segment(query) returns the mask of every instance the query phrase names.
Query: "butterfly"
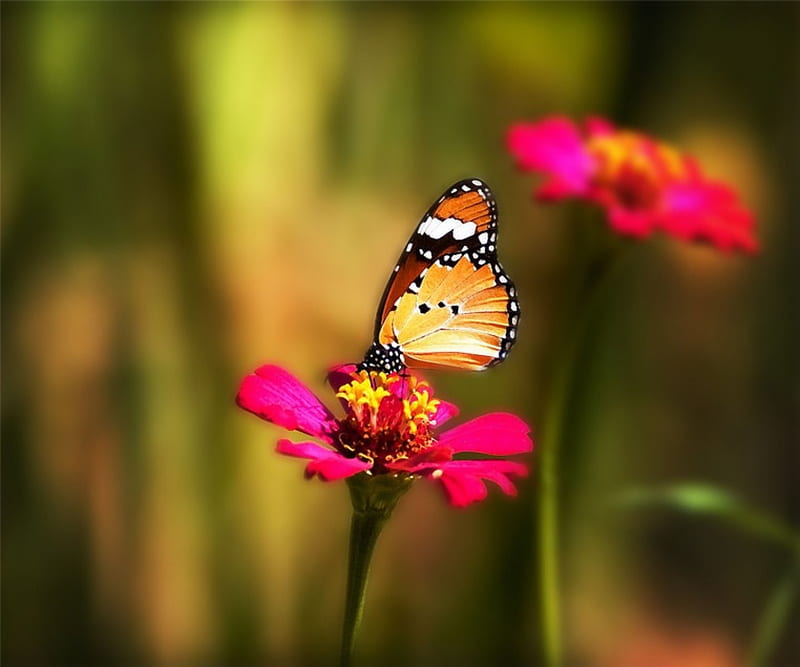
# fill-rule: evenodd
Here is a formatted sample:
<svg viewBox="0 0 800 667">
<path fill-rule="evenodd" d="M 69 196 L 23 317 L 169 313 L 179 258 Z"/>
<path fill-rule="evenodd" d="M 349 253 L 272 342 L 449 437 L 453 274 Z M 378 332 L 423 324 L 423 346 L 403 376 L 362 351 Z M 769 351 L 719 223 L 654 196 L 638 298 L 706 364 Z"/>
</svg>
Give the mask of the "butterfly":
<svg viewBox="0 0 800 667">
<path fill-rule="evenodd" d="M 504 360 L 516 338 L 520 310 L 515 286 L 497 259 L 497 207 L 489 187 L 480 179 L 468 179 L 453 184 L 427 211 L 411 236 L 390 277 L 377 310 L 373 341 L 359 369 L 399 373 L 408 367 L 440 369 L 483 370 Z"/>
</svg>

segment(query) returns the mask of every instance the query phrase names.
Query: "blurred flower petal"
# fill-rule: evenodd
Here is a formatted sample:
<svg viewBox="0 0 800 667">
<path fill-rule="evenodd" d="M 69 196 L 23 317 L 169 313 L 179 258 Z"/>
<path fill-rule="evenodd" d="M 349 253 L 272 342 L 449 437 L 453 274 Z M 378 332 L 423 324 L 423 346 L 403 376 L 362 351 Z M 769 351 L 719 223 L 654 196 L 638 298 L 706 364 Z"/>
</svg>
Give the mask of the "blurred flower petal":
<svg viewBox="0 0 800 667">
<path fill-rule="evenodd" d="M 660 230 L 682 240 L 708 242 L 723 251 L 757 252 L 758 246 L 754 232 L 755 218 L 741 203 L 736 192 L 725 184 L 708 179 L 694 159 L 642 133 L 615 128 L 610 122 L 598 117 L 587 118 L 583 132 L 569 118 L 549 117 L 538 122 L 511 126 L 508 136 L 508 148 L 521 169 L 543 174 L 546 178 L 536 193 L 541 201 L 555 201 L 569 197 L 579 198 L 606 209 L 610 227 L 619 234 L 642 238 Z"/>
<path fill-rule="evenodd" d="M 558 198 L 570 195 L 579 195 L 585 192 L 594 167 L 591 155 L 585 147 L 583 138 L 577 126 L 567 117 L 549 117 L 536 124 L 518 124 L 511 127 L 508 134 L 508 147 L 521 169 L 544 172 L 549 178 L 538 194 L 548 198 Z"/>
</svg>

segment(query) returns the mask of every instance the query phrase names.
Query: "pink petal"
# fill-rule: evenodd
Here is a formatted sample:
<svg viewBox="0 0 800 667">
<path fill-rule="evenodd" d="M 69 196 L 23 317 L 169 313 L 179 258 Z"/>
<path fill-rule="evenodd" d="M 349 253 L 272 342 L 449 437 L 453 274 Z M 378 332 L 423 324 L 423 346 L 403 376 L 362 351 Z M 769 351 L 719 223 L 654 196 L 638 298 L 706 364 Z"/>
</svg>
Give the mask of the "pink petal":
<svg viewBox="0 0 800 667">
<path fill-rule="evenodd" d="M 588 116 L 584 122 L 584 127 L 586 132 L 589 137 L 603 136 L 607 136 L 616 132 L 617 130 L 615 126 L 605 118 L 598 116 Z"/>
<path fill-rule="evenodd" d="M 609 223 L 613 230 L 621 234 L 642 238 L 649 236 L 653 231 L 656 221 L 656 217 L 652 211 L 648 210 L 640 210 L 628 209 L 618 205 L 613 205 L 608 210 L 608 215 Z"/>
<path fill-rule="evenodd" d="M 671 184 L 665 194 L 665 209 L 662 214 L 660 222 L 664 230 L 682 239 L 708 241 L 724 251 L 739 250 L 750 253 L 757 252 L 758 246 L 754 232 L 754 219 L 751 213 L 742 206 L 735 192 L 724 184 L 711 181 L 706 181 L 697 176 L 694 180 Z"/>
<path fill-rule="evenodd" d="M 444 490 L 451 505 L 455 507 L 465 507 L 474 502 L 478 502 L 484 500 L 488 494 L 485 484 L 477 477 L 466 475 L 444 475 L 437 480 L 441 483 Z"/>
<path fill-rule="evenodd" d="M 245 377 L 241 384 L 236 400 L 237 404 L 244 409 L 266 420 L 290 430 L 296 430 L 330 442 L 329 431 L 334 418 L 330 412 L 310 390 L 287 371 L 275 365 L 264 365 Z"/>
<path fill-rule="evenodd" d="M 556 202 L 576 195 L 575 189 L 568 183 L 567 183 L 554 178 L 542 184 L 535 192 L 536 197 L 540 202 L 547 203 Z"/>
<path fill-rule="evenodd" d="M 440 400 L 436 411 L 432 417 L 435 422 L 435 426 L 440 426 L 459 413 L 459 410 L 457 406 L 446 401 Z M 408 392 L 408 383 L 401 374 L 400 380 L 389 386 L 389 391 L 393 393 L 397 398 L 403 399 L 407 398 Z M 427 384 L 429 388 L 429 394 L 433 395 L 433 389 L 423 375 L 415 371 L 407 370 L 406 374 L 415 378 L 418 382 L 423 382 Z"/>
<path fill-rule="evenodd" d="M 495 460 L 462 460 L 446 462 L 426 470 L 426 477 L 436 480 L 442 484 L 450 502 L 453 506 L 462 507 L 485 498 L 487 493 L 483 479 L 488 480 L 497 484 L 504 493 L 512 496 L 516 495 L 516 488 L 510 479 L 508 475 L 524 476 L 528 473 L 526 466 L 512 461 Z"/>
<path fill-rule="evenodd" d="M 472 420 L 441 434 L 438 440 L 440 446 L 449 447 L 455 452 L 474 452 L 500 456 L 524 453 L 533 450 L 533 442 L 529 435 L 531 429 L 523 420 L 516 416 L 508 413 L 491 413 Z"/>
<path fill-rule="evenodd" d="M 424 378 L 418 373 L 407 369 L 404 374 L 399 374 L 399 380 L 389 385 L 388 390 L 396 397 L 400 399 L 407 398 L 409 385 L 408 376 L 414 377 L 418 383 L 421 382 L 426 382 Z"/>
<path fill-rule="evenodd" d="M 518 124 L 511 127 L 507 136 L 507 146 L 521 169 L 540 172 L 550 177 L 550 182 L 543 187 L 542 193 L 552 194 L 557 191 L 560 197 L 568 192 L 577 195 L 582 194 L 588 185 L 594 166 L 593 158 L 584 145 L 584 141 L 577 126 L 567 118 L 558 116 L 547 118 L 537 123 L 529 124 Z"/>
<path fill-rule="evenodd" d="M 454 404 L 446 401 L 440 400 L 436 413 L 432 416 L 436 426 L 439 427 L 445 423 L 453 417 L 458 415 L 460 409 Z"/>
<path fill-rule="evenodd" d="M 311 459 L 305 470 L 305 474 L 308 479 L 317 474 L 323 481 L 333 481 L 357 474 L 371 468 L 371 464 L 356 458 L 347 458 L 316 443 L 311 442 L 295 443 L 285 439 L 281 439 L 276 448 L 279 453 L 294 457 Z"/>
<path fill-rule="evenodd" d="M 416 371 L 407 369 L 399 375 L 399 380 L 391 384 L 388 389 L 393 394 L 400 399 L 404 399 L 408 398 L 409 388 L 409 384 L 408 377 L 412 377 L 416 380 L 417 384 L 424 383 L 428 386 L 428 391 L 431 396 L 433 393 L 433 389 L 430 384 L 423 375 Z"/>
<path fill-rule="evenodd" d="M 528 473 L 527 466 L 519 462 L 500 459 L 488 459 L 484 460 L 457 460 L 446 462 L 439 467 L 447 474 L 471 474 L 494 482 L 508 495 L 516 495 L 516 489 L 509 478 L 509 475 L 520 477 L 526 477 Z"/>
<path fill-rule="evenodd" d="M 327 380 L 334 392 L 338 392 L 341 386 L 350 382 L 353 380 L 352 375 L 356 369 L 356 364 L 341 364 L 331 368 L 328 373 Z"/>
</svg>

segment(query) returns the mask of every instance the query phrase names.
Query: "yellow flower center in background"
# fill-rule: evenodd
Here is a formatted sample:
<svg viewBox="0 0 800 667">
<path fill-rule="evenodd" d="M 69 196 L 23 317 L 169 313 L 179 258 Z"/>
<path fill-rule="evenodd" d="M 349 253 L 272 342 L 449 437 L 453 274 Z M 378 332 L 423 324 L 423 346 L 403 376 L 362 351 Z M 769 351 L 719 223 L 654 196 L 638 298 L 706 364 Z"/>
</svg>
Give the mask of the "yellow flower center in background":
<svg viewBox="0 0 800 667">
<path fill-rule="evenodd" d="M 645 208 L 655 206 L 658 202 L 665 183 L 670 180 L 686 177 L 686 168 L 679 152 L 668 145 L 656 142 L 638 133 L 624 132 L 593 137 L 588 141 L 588 148 L 595 160 L 596 169 L 593 176 L 594 185 L 605 189 L 621 204 L 630 208 Z"/>
</svg>

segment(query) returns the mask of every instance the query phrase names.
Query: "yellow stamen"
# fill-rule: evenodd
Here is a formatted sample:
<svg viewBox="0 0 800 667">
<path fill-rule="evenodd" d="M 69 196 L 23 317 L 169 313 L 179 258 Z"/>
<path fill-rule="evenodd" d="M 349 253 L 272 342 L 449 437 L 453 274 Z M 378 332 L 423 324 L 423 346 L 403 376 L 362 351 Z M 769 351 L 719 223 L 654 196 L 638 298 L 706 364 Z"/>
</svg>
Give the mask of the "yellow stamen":
<svg viewBox="0 0 800 667">
<path fill-rule="evenodd" d="M 370 424 L 373 428 L 377 428 L 377 417 L 382 401 L 393 394 L 387 388 L 401 380 L 398 375 L 392 375 L 382 372 L 373 372 L 362 371 L 353 374 L 353 380 L 349 383 L 342 385 L 336 395 L 348 403 L 353 413 L 366 423 Z M 405 398 L 401 398 L 402 413 L 410 436 L 416 435 L 420 426 L 430 425 L 441 401 L 432 398 L 428 384 L 412 376 L 401 378 L 405 384 Z"/>
</svg>

